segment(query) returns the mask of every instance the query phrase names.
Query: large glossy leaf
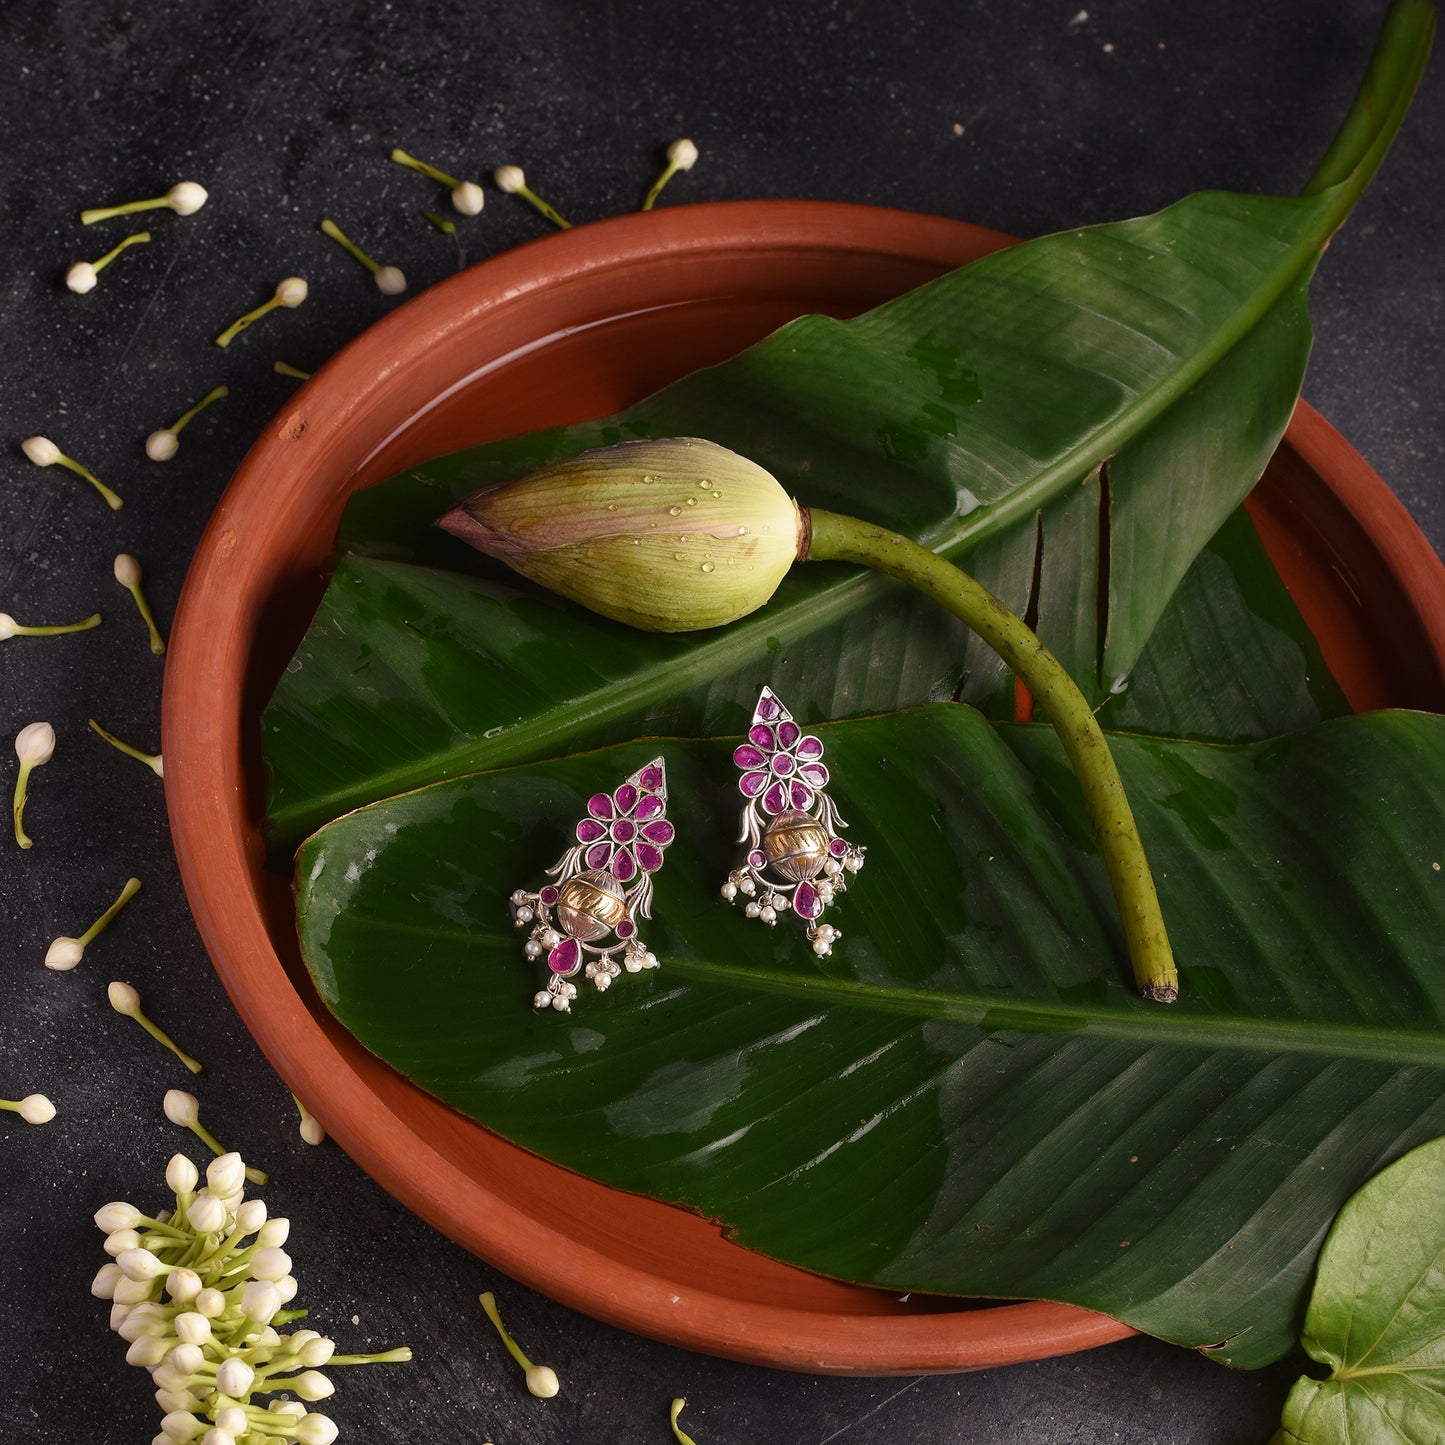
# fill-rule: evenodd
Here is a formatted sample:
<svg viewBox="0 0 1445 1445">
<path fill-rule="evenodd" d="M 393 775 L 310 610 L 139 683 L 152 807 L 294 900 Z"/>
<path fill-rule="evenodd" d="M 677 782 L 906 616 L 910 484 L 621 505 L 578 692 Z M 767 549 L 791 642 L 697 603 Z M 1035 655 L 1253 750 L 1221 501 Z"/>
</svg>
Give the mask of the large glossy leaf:
<svg viewBox="0 0 1445 1445">
<path fill-rule="evenodd" d="M 798 636 L 770 636 L 764 659 L 754 658 L 750 640 L 739 640 L 729 670 L 708 675 L 685 637 L 650 638 L 507 581 L 485 581 L 409 564 L 353 557 L 344 559 L 265 717 L 275 841 L 286 854 L 299 836 L 351 807 L 486 764 L 500 766 L 661 731 L 700 735 L 732 731 L 769 679 L 785 691 L 793 710 L 808 720 L 887 711 L 902 705 L 957 696 L 965 680 L 966 631 L 928 602 L 902 589 L 885 590 L 868 613 L 866 633 L 852 615 Z M 1243 511 L 1233 517 L 1197 559 L 1125 685 L 1104 700 L 1098 714 L 1107 727 L 1226 741 L 1272 737 L 1348 710 Z M 724 637 L 706 659 L 713 666 Z"/>
<path fill-rule="evenodd" d="M 473 488 L 517 477 L 549 459 L 630 436 L 701 435 L 766 465 L 803 502 L 876 520 L 956 557 L 1015 610 L 1038 616 L 1038 631 L 1096 702 L 1123 683 L 1193 558 L 1257 479 L 1291 414 L 1310 342 L 1303 297 L 1321 246 L 1358 193 L 1363 170 L 1319 194 L 1290 199 L 1202 193 L 1146 218 L 1055 235 L 994 254 L 849 322 L 805 316 L 725 364 L 686 378 L 618 416 L 464 452 L 420 467 L 353 500 L 341 532 L 344 546 L 488 575 L 461 544 L 437 534 L 433 521 Z M 852 716 L 879 705 L 868 684 L 872 660 L 900 648 L 906 660 L 889 705 L 955 692 L 1006 714 L 1012 695 L 997 658 L 969 634 L 948 632 L 909 604 L 889 604 L 881 581 L 830 567 L 796 569 L 768 608 L 724 630 L 683 640 L 639 638 L 620 645 L 604 689 L 584 684 L 574 717 L 581 737 L 636 735 L 649 709 L 672 697 L 695 715 L 711 688 L 732 697 L 740 670 L 756 674 L 779 642 L 840 664 L 808 668 L 790 693 L 803 711 Z M 529 727 L 555 747 L 556 723 L 517 711 L 457 749 L 404 758 L 389 753 L 345 795 L 343 806 L 383 796 L 396 777 L 438 777 L 516 759 Z M 284 847 L 335 807 L 335 783 L 310 784 L 315 747 L 281 718 L 267 720 L 267 755 L 278 787 L 269 809 L 276 843 Z M 325 711 L 330 695 L 309 691 L 305 670 L 323 660 L 330 633 L 310 638 L 277 697 L 285 715 Z M 364 722 L 355 698 L 348 703 L 363 748 L 398 732 L 385 717 Z M 560 610 L 540 636 L 564 649 L 587 627 Z"/>
<path fill-rule="evenodd" d="M 648 742 L 439 784 L 345 816 L 307 841 L 297 860 L 302 950 L 323 998 L 360 1040 L 424 1087 L 526 1147 L 615 1185 L 681 1203 L 724 1221 L 744 1244 L 821 1272 L 901 1289 L 1056 1298 L 1091 1305 L 1157 1334 L 1251 1366 L 1279 1357 L 1294 1339 L 1319 1241 L 1344 1199 L 1397 1153 L 1445 1129 L 1445 977 L 1437 966 L 1445 922 L 1445 719 L 1401 712 L 1342 719 L 1264 745 L 1226 746 L 1116 736 L 1113 745 L 1153 863 L 1184 979 L 1180 1003 L 1165 1009 L 1133 998 L 1109 891 L 1071 772 L 1047 727 L 990 724 L 970 708 L 942 705 L 824 728 L 838 803 L 869 850 L 867 866 L 836 912 L 846 937 L 820 961 L 790 928 L 749 923 L 716 896 L 732 858 L 736 814 L 727 742 Z M 571 1017 L 532 1009 L 539 968 L 524 959 L 506 902 L 513 887 L 537 886 L 595 789 L 612 786 L 662 747 L 679 838 L 660 877 L 648 940 L 664 967 L 579 999 Z"/>
</svg>

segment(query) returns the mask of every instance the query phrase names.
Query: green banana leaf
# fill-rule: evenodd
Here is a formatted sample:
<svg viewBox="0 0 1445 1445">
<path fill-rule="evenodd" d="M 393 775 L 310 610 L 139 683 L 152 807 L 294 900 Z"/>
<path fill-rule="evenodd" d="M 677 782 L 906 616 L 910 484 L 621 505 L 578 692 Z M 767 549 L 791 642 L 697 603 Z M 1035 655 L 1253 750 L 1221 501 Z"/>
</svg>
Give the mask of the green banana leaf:
<svg viewBox="0 0 1445 1445">
<path fill-rule="evenodd" d="M 474 449 L 418 467 L 353 499 L 340 530 L 343 549 L 497 579 L 487 564 L 432 524 L 473 488 L 513 479 L 558 457 L 632 436 L 697 435 L 727 445 L 769 468 L 802 502 L 878 521 L 956 558 L 1036 628 L 1098 705 L 1120 692 L 1192 561 L 1258 478 L 1291 414 L 1310 345 L 1305 293 L 1322 248 L 1376 169 L 1414 91 L 1434 21 L 1429 7 L 1407 0 L 1394 11 L 1354 109 L 1306 194 L 1295 198 L 1200 193 L 1149 217 L 1054 235 L 993 254 L 849 322 L 805 316 L 728 362 L 685 378 L 618 416 Z M 264 721 L 272 846 L 282 853 L 325 818 L 403 787 L 679 723 L 754 690 L 776 649 L 807 659 L 782 683 L 797 715 L 842 717 L 953 695 L 1007 716 L 1013 693 L 1001 663 L 974 638 L 880 580 L 835 568 L 807 568 L 787 578 L 769 607 L 721 631 L 685 639 L 624 636 L 508 593 L 507 643 L 471 642 L 477 678 L 500 683 L 487 726 L 442 727 L 435 715 L 401 726 L 423 704 L 413 697 L 392 716 L 362 684 L 346 697 L 334 690 L 352 646 L 324 624 L 305 640 Z M 508 684 L 519 635 L 554 664 L 544 692 Z M 449 583 L 456 608 L 475 611 L 464 584 Z M 446 607 L 442 582 L 430 587 L 434 613 Z M 346 769 L 328 765 L 328 749 L 347 756 Z"/>
<path fill-rule="evenodd" d="M 475 767 L 478 750 L 495 767 L 662 732 L 696 735 L 733 732 L 765 682 L 773 682 L 803 719 L 886 711 L 915 702 L 950 698 L 960 691 L 966 631 L 926 600 L 894 588 L 869 613 L 866 635 L 854 617 L 798 638 L 769 637 L 762 662 L 743 649 L 722 676 L 695 676 L 690 639 L 648 637 L 510 581 L 484 581 L 406 563 L 347 556 L 340 564 L 319 610 L 264 718 L 275 844 L 289 858 L 299 835 L 356 806 Z M 1195 562 L 1124 688 L 1100 705 L 1104 726 L 1227 742 L 1282 734 L 1349 711 L 1243 510 L 1231 518 Z"/>
<path fill-rule="evenodd" d="M 771 930 L 728 909 L 716 888 L 733 863 L 737 796 L 728 742 L 652 741 L 438 784 L 355 812 L 311 837 L 297 856 L 302 951 L 323 999 L 366 1046 L 439 1097 L 527 1148 L 610 1184 L 683 1204 L 724 1222 L 740 1243 L 821 1273 L 902 1290 L 1067 1299 L 1242 1366 L 1276 1360 L 1296 1338 L 1318 1246 L 1343 1200 L 1397 1154 L 1445 1130 L 1445 874 L 1445 718 L 1402 712 L 1343 718 L 1270 743 L 1226 746 L 1115 735 L 1113 747 L 1151 859 L 1182 972 L 1181 1001 L 1167 1009 L 1133 997 L 1111 897 L 1074 779 L 1050 729 L 990 723 L 973 709 L 946 704 L 822 727 L 836 800 L 867 852 L 867 867 L 829 915 L 845 932 L 830 958 L 816 959 L 786 916 Z M 663 967 L 581 995 L 568 1016 L 532 1007 L 545 968 L 525 960 L 507 902 L 514 887 L 537 887 L 597 789 L 610 789 L 660 750 L 668 761 L 669 814 L 678 826 L 645 934 Z"/>
</svg>

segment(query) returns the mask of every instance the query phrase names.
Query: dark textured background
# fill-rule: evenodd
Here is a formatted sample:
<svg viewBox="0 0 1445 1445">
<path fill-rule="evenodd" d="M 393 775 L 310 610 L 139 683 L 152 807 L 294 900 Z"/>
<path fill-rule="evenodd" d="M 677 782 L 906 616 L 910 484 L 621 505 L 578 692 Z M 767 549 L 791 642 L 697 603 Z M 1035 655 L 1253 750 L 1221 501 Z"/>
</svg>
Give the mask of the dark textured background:
<svg viewBox="0 0 1445 1445">
<path fill-rule="evenodd" d="M 0 1369 L 0 1441 L 149 1441 L 160 1414 L 87 1286 L 103 1257 L 90 1213 L 116 1196 L 155 1206 L 167 1156 L 190 1141 L 161 1117 L 160 1095 L 189 1076 L 104 1001 L 107 980 L 125 977 L 208 1069 L 192 1086 L 214 1131 L 275 1176 L 267 1200 L 293 1218 L 292 1250 L 312 1324 L 354 1350 L 413 1344 L 414 1365 L 342 1372 L 329 1411 L 355 1440 L 664 1442 L 668 1399 L 687 1395 L 685 1423 L 701 1445 L 747 1442 L 1251 1442 L 1268 1440 L 1299 1360 L 1248 1376 L 1139 1338 L 1084 1356 L 968 1376 L 871 1381 L 785 1375 L 691 1355 L 608 1329 L 515 1286 L 402 1210 L 337 1150 L 301 1144 L 290 1100 L 232 1011 L 194 932 L 170 852 L 160 783 L 85 731 L 88 714 L 143 747 L 157 747 L 161 668 L 109 570 L 118 549 L 142 559 L 157 614 L 168 628 L 191 551 L 228 475 L 294 385 L 269 371 L 276 356 L 309 370 L 392 305 L 315 228 L 326 213 L 420 288 L 456 267 L 456 250 L 417 216 L 444 197 L 385 159 L 392 144 L 476 178 L 512 161 L 574 222 L 632 209 L 673 137 L 691 135 L 703 156 L 661 203 L 774 196 L 849 200 L 937 213 L 1024 235 L 1147 212 L 1201 187 L 1288 192 L 1303 183 L 1349 102 L 1385 6 L 1375 0 L 1190 5 L 1096 0 L 903 0 L 869 5 L 803 0 L 768 13 L 744 0 L 345 3 L 8 1 L 0 7 L 1 237 L 0 608 L 28 622 L 107 614 L 95 633 L 0 644 L 0 785 L 9 796 L 18 727 L 48 718 L 61 744 L 33 787 L 31 854 L 0 846 L 0 1095 L 47 1092 L 61 1113 L 43 1129 L 0 1115 L 0 1299 L 11 1333 Z M 1313 291 L 1318 344 L 1304 393 L 1381 470 L 1439 548 L 1445 542 L 1442 383 L 1445 90 L 1437 63 L 1377 183 L 1326 256 Z M 125 255 L 87 298 L 63 289 L 67 263 L 99 255 L 129 228 L 78 226 L 80 207 L 159 193 L 181 178 L 200 179 L 213 199 L 197 216 L 139 218 L 156 240 Z M 523 1343 L 562 1374 L 563 1394 L 546 1405 L 528 1398 L 474 1302 L 493 1286 Z M 40 967 L 50 937 L 82 931 L 133 871 L 146 889 L 72 974 Z M 521 203 L 491 191 L 483 218 L 459 226 L 471 262 L 546 231 Z M 226 355 L 209 338 L 293 271 L 312 281 L 306 306 L 271 317 Z M 18 440 L 44 432 L 125 495 L 113 516 L 77 478 L 29 466 Z M 192 426 L 169 466 L 148 463 L 141 443 L 222 379 L 234 393 Z"/>
</svg>

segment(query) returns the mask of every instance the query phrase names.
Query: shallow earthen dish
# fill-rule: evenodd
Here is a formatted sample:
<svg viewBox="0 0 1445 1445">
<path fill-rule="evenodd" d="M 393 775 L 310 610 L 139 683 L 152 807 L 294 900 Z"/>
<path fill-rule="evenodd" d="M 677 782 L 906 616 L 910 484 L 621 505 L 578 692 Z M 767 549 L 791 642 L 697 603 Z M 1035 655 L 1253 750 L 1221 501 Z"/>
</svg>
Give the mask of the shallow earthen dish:
<svg viewBox="0 0 1445 1445">
<path fill-rule="evenodd" d="M 421 460 L 482 441 L 614 412 L 689 370 L 724 359 L 801 312 L 855 313 L 1010 242 L 1006 236 L 938 218 L 834 204 L 771 202 L 676 208 L 584 226 L 497 257 L 430 289 L 366 332 L 323 368 L 260 437 L 223 496 L 193 560 L 174 627 L 162 708 L 167 801 L 182 876 L 205 946 L 242 1017 L 275 1068 L 365 1171 L 435 1227 L 519 1280 L 611 1324 L 737 1360 L 810 1371 L 886 1374 L 973 1369 L 1064 1354 L 1128 1336 L 1128 1327 L 1069 1305 L 910 1299 L 821 1279 L 728 1244 L 718 1227 L 671 1207 L 605 1189 L 511 1146 L 423 1093 L 367 1052 L 335 1023 L 312 989 L 296 950 L 289 879 L 265 868 L 258 715 L 321 597 L 335 526 L 348 494 Z M 1445 570 L 1384 483 L 1317 414 L 1303 404 L 1250 509 L 1353 705 L 1445 708 Z"/>
</svg>

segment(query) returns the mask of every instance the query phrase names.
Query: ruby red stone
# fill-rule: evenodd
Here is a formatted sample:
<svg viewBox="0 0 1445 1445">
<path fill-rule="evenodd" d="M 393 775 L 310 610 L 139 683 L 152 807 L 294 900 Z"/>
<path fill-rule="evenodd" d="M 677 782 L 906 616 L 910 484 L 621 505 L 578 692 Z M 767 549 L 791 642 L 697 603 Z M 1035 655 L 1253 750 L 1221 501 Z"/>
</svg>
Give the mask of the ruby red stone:
<svg viewBox="0 0 1445 1445">
<path fill-rule="evenodd" d="M 580 965 L 581 951 L 579 943 L 575 939 L 566 938 L 552 949 L 548 956 L 548 966 L 555 973 L 564 976 L 574 973 Z"/>
<path fill-rule="evenodd" d="M 735 764 L 740 768 L 749 769 L 760 767 L 764 765 L 766 756 L 763 751 L 749 743 L 745 743 L 736 748 L 733 756 Z"/>
<path fill-rule="evenodd" d="M 586 844 L 593 843 L 605 837 L 607 831 L 604 825 L 597 820 L 588 817 L 577 824 L 576 833 L 579 842 Z"/>
<path fill-rule="evenodd" d="M 629 820 L 624 818 L 615 821 L 612 826 L 612 837 L 619 842 L 631 842 L 635 834 L 634 824 Z"/>
<path fill-rule="evenodd" d="M 801 738 L 795 750 L 797 756 L 804 760 L 818 758 L 822 756 L 824 749 L 820 740 L 812 735 L 806 735 Z"/>
<path fill-rule="evenodd" d="M 609 820 L 613 817 L 613 806 L 611 797 L 604 793 L 597 793 L 590 798 L 588 804 L 588 811 L 595 818 Z"/>
<path fill-rule="evenodd" d="M 551 905 L 556 903 L 559 896 L 557 888 L 553 886 L 549 885 L 541 889 L 539 896 L 541 901 L 546 904 Z"/>
<path fill-rule="evenodd" d="M 757 724 L 750 728 L 748 735 L 750 741 L 761 748 L 771 751 L 775 745 L 773 730 L 768 726 Z"/>
<path fill-rule="evenodd" d="M 639 796 L 638 789 L 629 783 L 624 783 L 617 790 L 614 796 L 617 808 L 621 814 L 629 814 L 636 805 Z"/>
<path fill-rule="evenodd" d="M 663 782 L 663 773 L 661 768 L 654 766 L 650 766 L 642 770 L 639 776 L 639 783 L 645 789 L 653 790 L 661 788 Z"/>
<path fill-rule="evenodd" d="M 648 843 L 640 842 L 635 849 L 636 857 L 639 867 L 645 872 L 655 872 L 662 866 L 663 856 L 660 848 Z"/>
<path fill-rule="evenodd" d="M 799 884 L 795 892 L 793 901 L 795 909 L 800 916 L 810 920 L 819 916 L 823 910 L 823 905 L 815 888 L 807 881 Z"/>
<path fill-rule="evenodd" d="M 662 815 L 665 810 L 664 800 L 658 795 L 650 795 L 643 798 L 639 803 L 634 816 L 640 823 Z"/>
<path fill-rule="evenodd" d="M 790 719 L 786 719 L 779 724 L 777 730 L 777 737 L 778 745 L 785 748 L 791 748 L 798 739 L 801 731 L 798 725 Z"/>
<path fill-rule="evenodd" d="M 643 837 L 650 842 L 664 847 L 671 842 L 676 834 L 672 824 L 663 818 L 644 825 L 641 830 Z"/>
</svg>

